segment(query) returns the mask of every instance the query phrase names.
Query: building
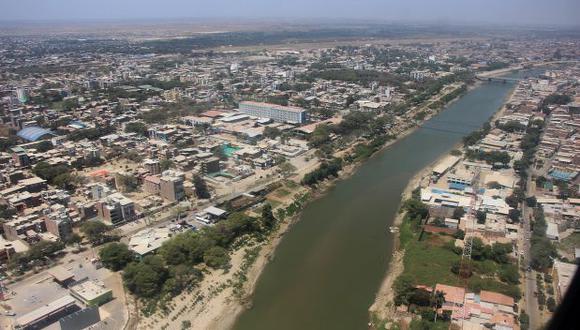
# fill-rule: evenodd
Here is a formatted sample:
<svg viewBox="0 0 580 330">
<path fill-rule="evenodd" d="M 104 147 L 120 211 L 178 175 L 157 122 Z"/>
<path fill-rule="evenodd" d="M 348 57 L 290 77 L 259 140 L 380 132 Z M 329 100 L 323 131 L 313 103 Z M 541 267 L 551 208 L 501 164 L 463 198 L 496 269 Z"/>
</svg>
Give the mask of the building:
<svg viewBox="0 0 580 330">
<path fill-rule="evenodd" d="M 280 122 L 285 122 L 295 124 L 303 124 L 306 120 L 306 112 L 304 109 L 297 107 L 291 107 L 272 104 L 248 101 L 240 102 L 239 109 L 242 112 L 251 116 L 267 118 Z"/>
<path fill-rule="evenodd" d="M 143 163 L 144 168 L 152 175 L 156 175 L 161 173 L 160 164 L 159 160 L 147 159 L 145 159 Z"/>
<path fill-rule="evenodd" d="M 163 198 L 172 202 L 179 201 L 185 197 L 184 185 L 185 177 L 183 173 L 175 171 L 167 170 L 169 171 L 164 171 L 162 175 L 159 180 L 160 184 L 160 196 Z"/>
<path fill-rule="evenodd" d="M 57 316 L 66 315 L 78 310 L 80 308 L 76 305 L 76 301 L 71 295 L 66 295 L 49 303 L 17 318 L 16 323 L 17 328 L 22 329 L 40 329 L 46 327 L 46 321 Z"/>
<path fill-rule="evenodd" d="M 556 260 L 554 263 L 553 272 L 554 285 L 556 286 L 556 297 L 558 302 L 561 302 L 565 295 L 573 279 L 579 265 L 574 264 L 561 262 Z"/>
<path fill-rule="evenodd" d="M 220 162 L 219 158 L 215 157 L 211 157 L 204 159 L 201 161 L 202 173 L 206 175 L 212 173 L 216 173 L 220 171 L 220 166 L 219 162 Z"/>
<path fill-rule="evenodd" d="M 135 219 L 135 215 L 134 202 L 120 193 L 115 193 L 108 196 L 96 204 L 98 215 L 102 218 L 104 222 L 110 225 L 117 225 Z"/>
<path fill-rule="evenodd" d="M 28 102 L 28 94 L 26 89 L 24 88 L 17 88 L 16 91 L 17 97 L 20 103 L 24 103 Z"/>
<path fill-rule="evenodd" d="M 86 306 L 99 306 L 113 299 L 112 290 L 108 288 L 102 283 L 98 281 L 94 280 L 92 281 L 87 279 L 87 280 L 78 282 L 75 284 L 69 287 L 70 295 L 82 302 Z"/>
<path fill-rule="evenodd" d="M 24 148 L 17 146 L 12 148 L 11 147 L 12 157 L 16 167 L 26 167 L 30 165 L 30 159 Z"/>
<path fill-rule="evenodd" d="M 147 255 L 155 252 L 163 243 L 171 238 L 172 234 L 171 230 L 166 227 L 161 228 L 153 228 L 145 229 L 137 233 L 131 237 L 128 245 L 130 250 L 134 252 L 141 258 Z"/>
<path fill-rule="evenodd" d="M 27 216 L 22 216 L 12 220 L 2 223 L 3 228 L 6 239 L 13 241 L 20 239 L 25 239 L 32 236 L 36 236 L 37 233 L 41 233 L 46 232 L 46 225 L 44 219 L 40 218 L 36 215 L 31 215 Z"/>
<path fill-rule="evenodd" d="M 56 236 L 60 239 L 65 240 L 69 238 L 72 233 L 72 221 L 66 209 L 62 208 L 53 212 L 46 214 L 44 218 L 45 224 L 47 231 Z"/>
</svg>

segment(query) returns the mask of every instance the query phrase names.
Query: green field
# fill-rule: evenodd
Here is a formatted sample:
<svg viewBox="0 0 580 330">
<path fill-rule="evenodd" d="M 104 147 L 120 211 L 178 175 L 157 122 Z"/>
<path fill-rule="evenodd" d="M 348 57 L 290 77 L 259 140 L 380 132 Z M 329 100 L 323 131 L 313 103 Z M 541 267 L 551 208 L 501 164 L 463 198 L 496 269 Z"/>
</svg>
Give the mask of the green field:
<svg viewBox="0 0 580 330">
<path fill-rule="evenodd" d="M 445 235 L 424 233 L 420 241 L 418 233 L 414 233 L 411 229 L 410 221 L 406 220 L 401 227 L 400 234 L 401 243 L 405 250 L 404 261 L 404 270 L 402 276 L 412 279 L 412 283 L 433 286 L 437 283 L 458 286 L 464 286 L 463 281 L 451 271 L 453 265 L 459 262 L 461 257 L 451 249 L 455 238 Z M 502 266 L 490 260 L 483 261 L 472 261 L 472 267 L 474 274 L 468 279 L 467 284 L 470 290 L 477 292 L 483 289 L 502 293 L 517 298 L 519 294 L 517 286 L 505 284 L 497 279 L 496 275 Z"/>
</svg>

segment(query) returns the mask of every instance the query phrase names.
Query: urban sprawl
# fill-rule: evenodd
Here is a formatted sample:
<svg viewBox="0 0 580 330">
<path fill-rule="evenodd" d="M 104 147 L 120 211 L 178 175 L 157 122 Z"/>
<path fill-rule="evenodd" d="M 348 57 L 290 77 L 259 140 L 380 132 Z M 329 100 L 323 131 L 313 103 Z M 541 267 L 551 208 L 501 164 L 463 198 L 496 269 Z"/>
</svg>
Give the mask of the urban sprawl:
<svg viewBox="0 0 580 330">
<path fill-rule="evenodd" d="M 580 198 L 578 194 L 580 163 L 580 87 L 579 46 L 576 40 L 545 38 L 441 39 L 436 42 L 417 41 L 346 43 L 327 48 L 265 46 L 182 51 L 180 39 L 137 41 L 122 52 L 102 39 L 2 37 L 0 47 L 0 329 L 68 329 L 78 326 L 100 329 L 211 329 L 228 308 L 250 297 L 252 285 L 284 231 L 296 220 L 302 207 L 336 178 L 349 175 L 361 162 L 420 125 L 477 84 L 513 84 L 514 91 L 490 121 L 463 139 L 463 143 L 427 170 L 402 203 L 402 222 L 389 229 L 398 236 L 397 253 L 401 268 L 388 291 L 392 297 L 373 306 L 370 325 L 378 329 L 399 324 L 424 329 L 424 325 L 470 329 L 527 329 L 545 324 L 566 292 L 580 259 Z M 512 70 L 534 70 L 540 73 L 519 79 L 501 77 Z"/>
</svg>

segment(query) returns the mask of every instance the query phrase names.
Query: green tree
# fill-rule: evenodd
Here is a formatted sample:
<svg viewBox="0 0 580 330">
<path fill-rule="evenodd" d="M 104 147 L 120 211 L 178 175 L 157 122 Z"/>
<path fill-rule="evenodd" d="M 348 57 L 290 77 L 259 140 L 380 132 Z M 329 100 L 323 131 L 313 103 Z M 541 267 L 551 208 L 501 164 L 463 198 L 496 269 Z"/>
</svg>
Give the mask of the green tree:
<svg viewBox="0 0 580 330">
<path fill-rule="evenodd" d="M 276 137 L 280 136 L 281 132 L 278 128 L 274 127 L 266 126 L 263 133 L 264 137 L 271 139 L 275 139 Z"/>
<path fill-rule="evenodd" d="M 128 249 L 127 245 L 120 243 L 112 242 L 104 246 L 99 252 L 99 256 L 104 266 L 114 271 L 122 270 L 127 264 L 133 260 L 133 253 Z"/>
<path fill-rule="evenodd" d="M 519 284 L 519 272 L 516 265 L 511 264 L 505 264 L 507 265 L 503 265 L 499 272 L 499 276 L 500 280 L 507 283 L 511 285 L 515 285 Z"/>
<path fill-rule="evenodd" d="M 151 298 L 159 295 L 162 286 L 165 282 L 169 272 L 164 268 L 162 260 L 156 256 L 147 256 L 140 263 L 132 262 L 126 266 L 123 272 L 123 281 L 130 292 L 138 296 L 138 297 Z"/>
<path fill-rule="evenodd" d="M 479 209 L 476 213 L 477 223 L 481 224 L 485 224 L 487 213 L 484 211 L 480 211 Z"/>
<path fill-rule="evenodd" d="M 193 180 L 195 191 L 196 196 L 200 199 L 209 199 L 211 196 L 208 189 L 207 185 L 205 181 L 201 176 L 197 175 L 193 176 Z"/>
<path fill-rule="evenodd" d="M 230 258 L 227 250 L 220 246 L 216 246 L 209 249 L 205 252 L 203 257 L 204 263 L 210 267 L 215 268 L 224 268 L 229 264 Z"/>
<path fill-rule="evenodd" d="M 463 207 L 456 207 L 453 212 L 453 218 L 458 220 L 462 218 L 465 213 L 465 209 L 464 211 Z"/>
<path fill-rule="evenodd" d="M 160 167 L 162 171 L 164 171 L 168 170 L 172 168 L 175 168 L 175 163 L 170 159 L 164 159 L 160 161 Z"/>
<path fill-rule="evenodd" d="M 73 233 L 66 239 L 65 243 L 68 245 L 75 245 L 78 247 L 79 247 L 82 241 L 82 237 L 78 234 L 77 233 Z"/>
<path fill-rule="evenodd" d="M 125 128 L 125 132 L 128 133 L 135 133 L 142 136 L 147 136 L 148 131 L 147 126 L 145 123 L 139 122 L 131 122 L 126 124 Z"/>
<path fill-rule="evenodd" d="M 268 203 L 266 203 L 262 209 L 262 216 L 261 216 L 264 227 L 268 229 L 272 229 L 275 225 L 276 223 L 276 219 L 273 214 L 272 210 L 272 206 Z"/>
<path fill-rule="evenodd" d="M 88 221 L 81 225 L 80 231 L 87 237 L 89 241 L 94 242 L 101 240 L 106 232 L 111 228 L 102 222 L 98 221 Z"/>
</svg>

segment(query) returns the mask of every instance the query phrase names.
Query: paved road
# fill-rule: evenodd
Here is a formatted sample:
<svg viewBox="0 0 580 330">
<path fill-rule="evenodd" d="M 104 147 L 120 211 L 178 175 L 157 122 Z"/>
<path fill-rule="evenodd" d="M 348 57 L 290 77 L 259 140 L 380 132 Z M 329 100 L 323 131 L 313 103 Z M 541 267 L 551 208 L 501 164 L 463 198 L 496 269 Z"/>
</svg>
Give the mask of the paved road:
<svg viewBox="0 0 580 330">
<path fill-rule="evenodd" d="M 530 329 L 534 330 L 540 327 L 541 321 L 539 313 L 538 303 L 537 299 L 534 295 L 534 291 L 536 290 L 536 271 L 527 272 L 523 275 L 525 276 L 524 284 L 525 290 L 524 289 L 525 309 L 530 318 Z M 531 219 L 533 216 L 533 209 L 527 207 L 524 202 L 522 208 L 523 230 L 524 230 L 523 235 L 519 235 L 523 238 L 522 243 L 524 254 L 523 268 L 527 270 L 530 267 L 530 247 L 531 241 L 529 240 L 531 236 Z M 527 180 L 526 196 L 530 196 L 533 182 L 530 175 Z"/>
</svg>

